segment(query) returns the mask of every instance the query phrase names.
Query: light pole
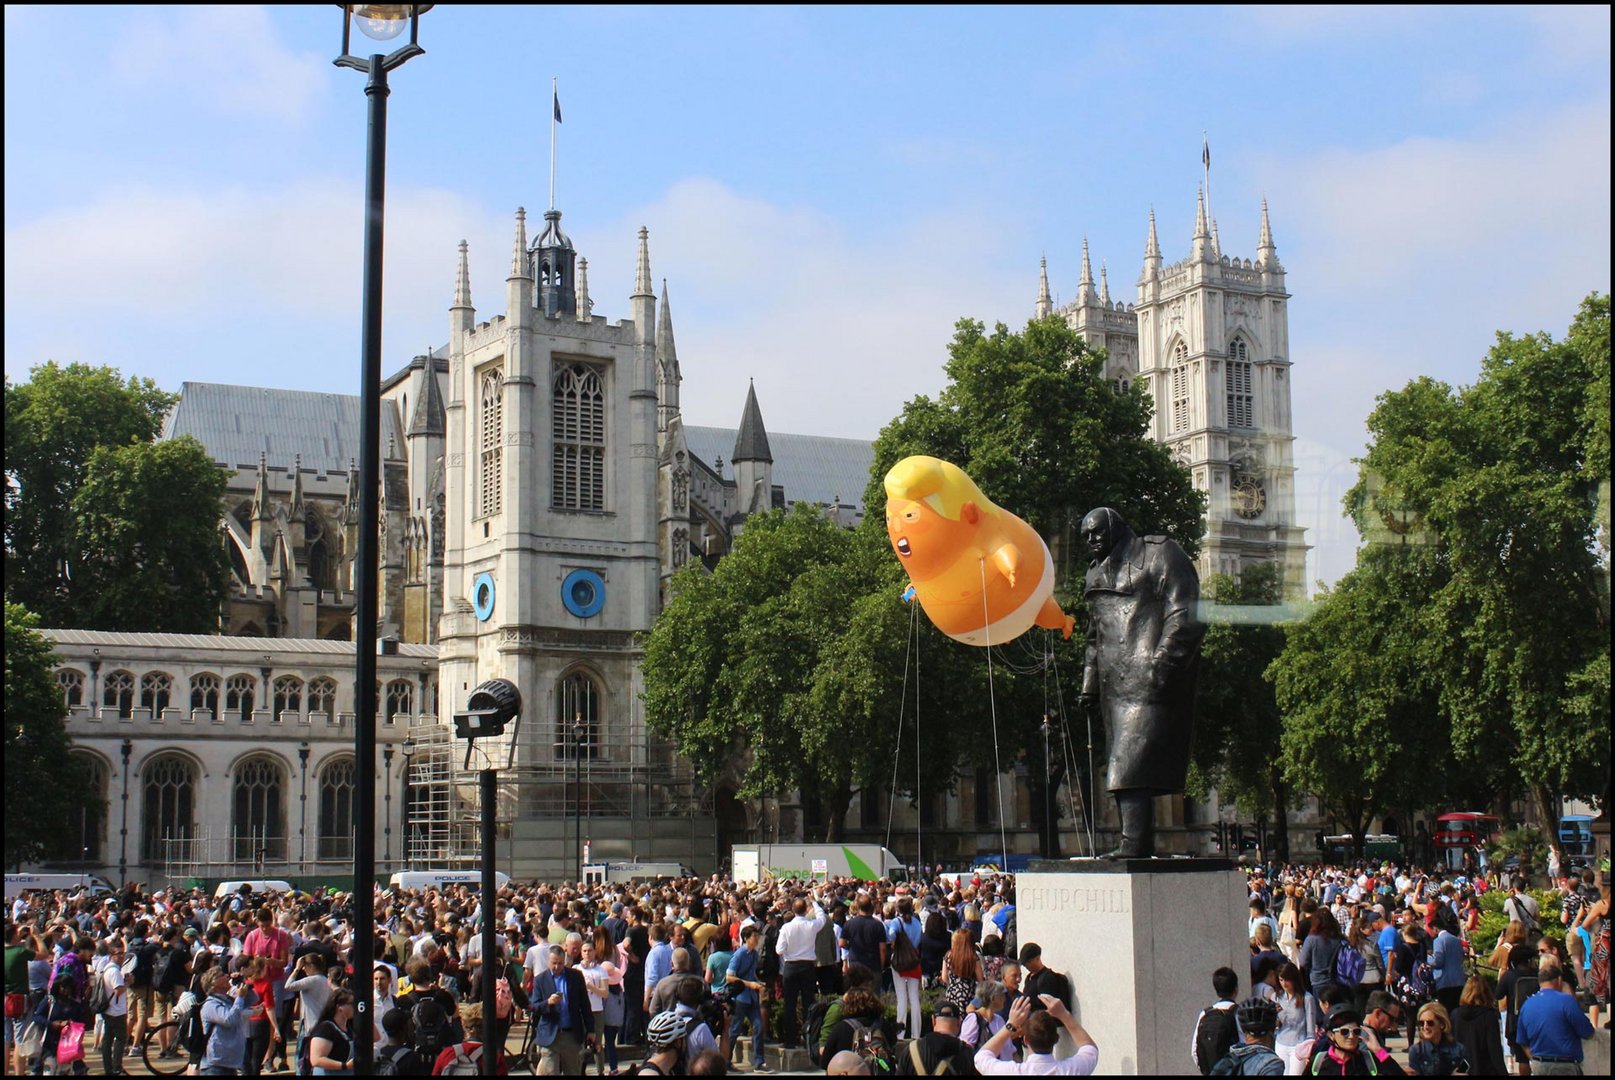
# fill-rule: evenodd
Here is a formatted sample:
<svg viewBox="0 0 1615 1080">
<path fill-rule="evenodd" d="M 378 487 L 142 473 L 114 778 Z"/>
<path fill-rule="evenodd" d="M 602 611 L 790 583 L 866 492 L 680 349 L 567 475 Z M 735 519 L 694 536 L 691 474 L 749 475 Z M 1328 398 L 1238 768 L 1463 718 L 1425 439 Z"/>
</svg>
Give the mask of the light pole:
<svg viewBox="0 0 1615 1080">
<path fill-rule="evenodd" d="M 308 741 L 300 741 L 298 751 L 301 769 L 300 792 L 300 834 L 299 873 L 306 873 L 307 868 L 306 843 L 307 803 L 307 779 L 308 763 L 311 750 Z"/>
<path fill-rule="evenodd" d="M 367 73 L 368 141 L 366 179 L 361 386 L 360 517 L 356 551 L 356 706 L 355 737 L 356 809 L 353 970 L 367 981 L 374 961 L 374 821 L 377 623 L 379 574 L 377 543 L 379 510 L 381 336 L 387 73 L 425 51 L 418 44 L 419 15 L 433 5 L 343 5 L 342 52 L 335 65 Z M 354 1072 L 368 1076 L 373 1064 L 374 1024 L 372 994 L 356 994 Z M 375 41 L 391 41 L 408 28 L 409 42 L 389 54 L 373 53 L 366 59 L 348 53 L 352 25 Z"/>
<path fill-rule="evenodd" d="M 409 818 L 412 801 L 411 797 L 412 759 L 417 749 L 417 743 L 407 735 L 400 748 L 403 759 L 402 774 L 405 790 L 403 802 L 403 820 L 401 824 L 401 861 L 405 870 L 410 868 L 411 823 Z"/>
<path fill-rule="evenodd" d="M 384 824 L 385 846 L 383 861 L 384 868 L 391 868 L 391 836 L 392 832 L 391 803 L 393 797 L 391 771 L 395 748 L 388 744 L 383 750 L 385 770 L 384 785 Z"/>
<path fill-rule="evenodd" d="M 574 762 L 575 784 L 574 815 L 576 835 L 575 845 L 577 871 L 574 880 L 582 881 L 582 804 L 583 800 L 582 779 L 582 761 L 584 750 L 586 729 L 580 712 L 576 712 L 573 728 L 574 742 Z"/>
<path fill-rule="evenodd" d="M 120 889 L 127 885 L 127 856 L 129 781 L 129 773 L 132 750 L 132 739 L 124 738 L 121 745 L 121 752 L 123 771 L 122 794 L 122 819 L 120 841 L 120 858 L 119 863 Z"/>
</svg>

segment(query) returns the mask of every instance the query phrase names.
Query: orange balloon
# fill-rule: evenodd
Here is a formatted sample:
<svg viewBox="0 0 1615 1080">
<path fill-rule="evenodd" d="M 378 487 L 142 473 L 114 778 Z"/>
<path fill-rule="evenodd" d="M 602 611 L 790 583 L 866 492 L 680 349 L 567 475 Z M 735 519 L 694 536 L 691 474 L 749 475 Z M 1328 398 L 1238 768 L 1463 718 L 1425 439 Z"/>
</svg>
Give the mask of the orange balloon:
<svg viewBox="0 0 1615 1080">
<path fill-rule="evenodd" d="M 935 626 L 954 640 L 977 646 L 1000 644 L 1019 636 L 1034 625 L 1059 630 L 1069 640 L 1074 623 L 1053 598 L 1054 569 L 1047 545 L 1025 521 L 991 502 L 959 467 L 931 456 L 911 456 L 897 463 L 885 476 L 887 534 L 908 575 L 915 595 Z"/>
</svg>

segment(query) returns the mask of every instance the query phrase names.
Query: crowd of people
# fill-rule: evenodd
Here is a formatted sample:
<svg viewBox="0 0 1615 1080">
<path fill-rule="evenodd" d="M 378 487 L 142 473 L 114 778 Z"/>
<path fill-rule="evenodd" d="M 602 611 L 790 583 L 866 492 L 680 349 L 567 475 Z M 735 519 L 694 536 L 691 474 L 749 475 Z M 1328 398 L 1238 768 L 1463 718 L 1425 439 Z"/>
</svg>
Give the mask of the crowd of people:
<svg viewBox="0 0 1615 1080">
<path fill-rule="evenodd" d="M 496 1071 L 522 1066 L 549 1075 L 702 1075 L 810 1064 L 831 1074 L 1090 1074 L 1101 1050 L 1079 1021 L 1070 979 L 1018 934 L 1013 876 L 938 876 L 912 883 L 783 879 L 759 886 L 718 878 L 626 884 L 510 883 L 494 898 L 497 956 L 483 957 L 480 896 L 469 886 L 378 891 L 370 985 L 351 967 L 352 899 L 340 893 L 238 892 L 215 899 L 200 890 L 127 888 L 113 897 L 26 892 L 9 905 L 6 949 L 6 1071 L 18 1074 L 80 1074 L 92 1053 L 115 1075 L 154 1030 L 148 1048 L 199 1075 L 351 1074 L 356 1019 L 370 1017 L 378 1074 L 475 1074 L 482 1055 L 482 979 L 494 979 Z M 1545 934 L 1539 904 L 1515 881 L 1503 906 L 1511 919 L 1500 940 L 1479 941 L 1479 897 L 1494 881 L 1393 868 L 1294 866 L 1250 871 L 1250 970 L 1212 973 L 1213 1005 L 1181 1022 L 1201 1073 L 1354 1075 L 1402 1070 L 1388 1043 L 1406 1038 L 1406 1071 L 1429 1074 L 1565 1073 L 1582 1058 L 1581 1038 L 1608 1013 L 1608 887 L 1571 874 L 1560 881 L 1562 933 Z"/>
</svg>

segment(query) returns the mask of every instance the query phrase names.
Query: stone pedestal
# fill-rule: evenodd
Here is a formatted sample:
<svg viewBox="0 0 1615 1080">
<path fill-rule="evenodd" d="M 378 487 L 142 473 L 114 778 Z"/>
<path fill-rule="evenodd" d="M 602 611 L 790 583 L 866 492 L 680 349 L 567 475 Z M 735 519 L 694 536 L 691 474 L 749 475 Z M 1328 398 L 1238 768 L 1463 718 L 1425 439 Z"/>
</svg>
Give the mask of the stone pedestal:
<svg viewBox="0 0 1615 1080">
<path fill-rule="evenodd" d="M 1074 1015 L 1099 1046 L 1099 1073 L 1114 1075 L 1198 1075 L 1189 1052 L 1197 1012 L 1215 999 L 1210 977 L 1218 967 L 1230 967 L 1239 975 L 1240 999 L 1249 994 L 1248 897 L 1245 875 L 1229 860 L 1170 859 L 1037 861 L 1016 882 L 1018 942 L 1041 945 L 1043 962 L 1071 979 Z M 1064 1033 L 1056 1056 L 1068 1056 L 1073 1049 Z"/>
</svg>

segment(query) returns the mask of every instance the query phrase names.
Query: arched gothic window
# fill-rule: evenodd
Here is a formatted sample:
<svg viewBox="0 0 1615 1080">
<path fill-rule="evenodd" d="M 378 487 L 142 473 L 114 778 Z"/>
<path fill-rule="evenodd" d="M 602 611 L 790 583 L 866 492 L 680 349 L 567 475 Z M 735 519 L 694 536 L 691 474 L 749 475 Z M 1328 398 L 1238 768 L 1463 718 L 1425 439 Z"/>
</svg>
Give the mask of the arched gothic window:
<svg viewBox="0 0 1615 1080">
<path fill-rule="evenodd" d="M 407 718 L 413 711 L 413 686 L 408 679 L 395 679 L 386 686 L 385 723 L 392 724 L 396 717 L 401 714 Z"/>
<path fill-rule="evenodd" d="M 1248 358 L 1247 346 L 1243 339 L 1236 337 L 1230 345 L 1227 367 L 1227 386 L 1226 401 L 1228 426 L 1232 428 L 1250 428 L 1254 426 L 1252 366 Z"/>
<path fill-rule="evenodd" d="M 194 764 L 188 759 L 176 754 L 162 754 L 142 765 L 144 835 L 142 845 L 142 858 L 149 863 L 188 860 L 192 854 L 189 842 L 196 837 L 195 804 L 197 776 Z"/>
<path fill-rule="evenodd" d="M 236 716 L 244 723 L 251 723 L 254 706 L 257 681 L 255 677 L 245 674 L 238 674 L 229 677 L 225 685 L 226 693 L 225 708 L 226 714 Z"/>
<path fill-rule="evenodd" d="M 1171 431 L 1176 432 L 1188 430 L 1190 420 L 1189 379 L 1186 345 L 1180 341 L 1174 349 L 1173 362 L 1170 375 L 1171 404 Z"/>
<path fill-rule="evenodd" d="M 478 516 L 489 516 L 500 512 L 502 503 L 502 369 L 496 365 L 483 371 L 479 377 L 479 481 L 477 504 Z"/>
<path fill-rule="evenodd" d="M 286 771 L 280 762 L 267 756 L 253 756 L 240 763 L 235 770 L 232 797 L 232 858 L 239 862 L 285 861 L 286 853 L 286 828 L 285 811 Z"/>
<path fill-rule="evenodd" d="M 292 675 L 285 675 L 276 679 L 273 685 L 274 696 L 273 707 L 273 720 L 281 723 L 284 713 L 292 713 L 294 720 L 302 710 L 303 681 L 297 677 Z"/>
<path fill-rule="evenodd" d="M 172 677 L 165 672 L 149 672 L 143 676 L 141 686 L 141 707 L 151 710 L 152 717 L 160 716 L 163 710 L 169 707 L 172 690 Z"/>
<path fill-rule="evenodd" d="M 219 703 L 220 679 L 215 673 L 200 673 L 191 677 L 191 710 L 204 710 L 217 716 Z"/>
<path fill-rule="evenodd" d="M 557 368 L 553 384 L 552 506 L 559 509 L 603 511 L 605 507 L 604 490 L 606 442 L 605 401 L 600 375 L 595 369 L 581 364 L 565 364 Z"/>
<path fill-rule="evenodd" d="M 66 706 L 70 708 L 83 705 L 84 695 L 84 677 L 83 673 L 73 668 L 62 668 L 57 670 L 56 675 L 57 683 L 63 694 Z"/>
<path fill-rule="evenodd" d="M 354 820 L 353 807 L 355 787 L 355 760 L 350 756 L 335 759 L 322 769 L 320 783 L 318 859 L 351 859 L 354 837 Z"/>
<path fill-rule="evenodd" d="M 321 713 L 328 717 L 333 717 L 336 691 L 336 681 L 328 677 L 320 677 L 310 681 L 308 685 L 309 713 Z"/>
<path fill-rule="evenodd" d="M 602 757 L 601 736 L 600 695 L 595 681 L 580 671 L 564 679 L 558 687 L 554 742 L 557 760 L 573 760 L 581 756 L 582 760 L 597 760 Z"/>
<path fill-rule="evenodd" d="M 123 670 L 117 670 L 108 674 L 103 684 L 103 708 L 116 710 L 116 715 L 120 718 L 131 718 L 134 704 L 135 682 L 133 674 Z"/>
<path fill-rule="evenodd" d="M 103 862 L 106 831 L 107 792 L 109 779 L 109 767 L 103 758 L 96 754 L 74 751 L 74 757 L 83 762 L 87 771 L 93 804 L 79 810 L 74 839 L 77 843 L 76 849 L 68 853 L 73 858 L 90 864 Z"/>
</svg>

